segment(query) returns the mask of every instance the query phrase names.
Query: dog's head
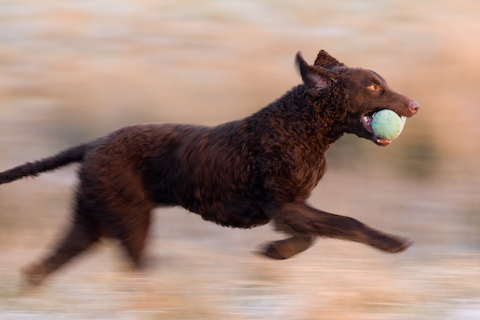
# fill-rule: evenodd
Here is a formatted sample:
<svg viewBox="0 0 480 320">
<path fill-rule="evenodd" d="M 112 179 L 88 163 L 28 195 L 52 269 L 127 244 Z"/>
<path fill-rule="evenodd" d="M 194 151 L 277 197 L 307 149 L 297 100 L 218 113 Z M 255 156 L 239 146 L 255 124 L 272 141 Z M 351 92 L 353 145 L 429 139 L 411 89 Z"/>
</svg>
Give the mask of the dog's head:
<svg viewBox="0 0 480 320">
<path fill-rule="evenodd" d="M 384 109 L 388 109 L 395 112 L 400 116 L 410 117 L 417 113 L 419 107 L 418 103 L 392 90 L 387 84 L 384 78 L 373 71 L 359 68 L 350 68 L 341 63 L 326 52 L 321 50 L 313 66 L 306 63 L 299 52 L 296 59 L 304 83 L 310 90 L 323 91 L 327 90 L 334 84 L 338 84 L 344 88 L 345 98 L 345 106 L 339 106 L 346 108 L 345 127 L 345 132 L 353 133 L 360 137 L 371 140 L 379 145 L 385 146 L 390 144 L 392 140 L 381 139 L 376 136 L 372 129 L 373 115 L 378 111 Z"/>
</svg>

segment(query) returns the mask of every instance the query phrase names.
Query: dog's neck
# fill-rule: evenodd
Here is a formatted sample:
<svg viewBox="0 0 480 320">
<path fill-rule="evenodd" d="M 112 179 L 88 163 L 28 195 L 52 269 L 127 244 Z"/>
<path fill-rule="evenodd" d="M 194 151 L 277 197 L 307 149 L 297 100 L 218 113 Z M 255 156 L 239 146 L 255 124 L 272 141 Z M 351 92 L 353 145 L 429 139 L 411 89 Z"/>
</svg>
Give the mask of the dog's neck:
<svg viewBox="0 0 480 320">
<path fill-rule="evenodd" d="M 246 119 L 260 128 L 255 129 L 262 131 L 270 130 L 273 137 L 275 137 L 280 141 L 288 135 L 289 136 L 287 140 L 309 145 L 317 152 L 325 152 L 329 146 L 341 137 L 346 131 L 344 120 L 346 116 L 346 110 L 345 101 L 337 101 L 344 99 L 345 95 L 338 94 L 332 90 L 343 90 L 337 86 L 330 89 L 314 92 L 310 89 L 307 89 L 305 85 L 299 85 L 288 92 L 282 97 Z M 338 105 L 345 109 L 339 112 Z"/>
<path fill-rule="evenodd" d="M 330 145 L 340 138 L 343 134 L 347 132 L 346 120 L 347 114 L 347 101 L 344 87 L 339 84 L 333 83 L 330 88 L 320 91 L 313 89 L 307 89 L 308 96 L 307 101 L 309 107 L 313 109 L 318 118 L 315 124 L 319 129 L 319 133 L 323 136 L 323 140 L 327 142 Z"/>
</svg>

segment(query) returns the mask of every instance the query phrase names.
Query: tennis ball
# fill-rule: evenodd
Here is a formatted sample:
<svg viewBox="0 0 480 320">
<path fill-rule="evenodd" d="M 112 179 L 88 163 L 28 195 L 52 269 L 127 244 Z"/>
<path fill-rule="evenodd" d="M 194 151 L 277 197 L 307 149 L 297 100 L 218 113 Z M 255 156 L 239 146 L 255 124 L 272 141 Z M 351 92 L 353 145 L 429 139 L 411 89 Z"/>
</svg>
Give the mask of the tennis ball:
<svg viewBox="0 0 480 320">
<path fill-rule="evenodd" d="M 372 126 L 373 131 L 378 138 L 383 139 L 392 140 L 398 137 L 402 131 L 407 117 L 401 117 L 393 111 L 388 109 L 384 109 L 375 113 L 373 117 Z"/>
</svg>

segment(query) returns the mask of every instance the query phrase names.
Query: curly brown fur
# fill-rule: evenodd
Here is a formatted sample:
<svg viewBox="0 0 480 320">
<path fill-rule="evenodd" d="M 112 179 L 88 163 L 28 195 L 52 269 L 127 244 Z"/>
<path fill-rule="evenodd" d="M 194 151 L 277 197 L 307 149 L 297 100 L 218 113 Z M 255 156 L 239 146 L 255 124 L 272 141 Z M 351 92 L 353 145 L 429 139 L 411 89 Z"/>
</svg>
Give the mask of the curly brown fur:
<svg viewBox="0 0 480 320">
<path fill-rule="evenodd" d="M 133 264 L 141 267 L 143 251 L 149 227 L 152 209 L 158 206 L 181 206 L 200 215 L 204 219 L 228 227 L 249 228 L 265 224 L 273 220 L 277 229 L 290 235 L 287 239 L 270 243 L 263 249 L 262 254 L 275 259 L 285 259 L 307 249 L 318 236 L 329 237 L 360 242 L 388 252 L 399 252 L 408 248 L 410 241 L 375 230 L 352 218 L 331 214 L 313 208 L 304 203 L 326 170 L 326 150 L 345 133 L 353 133 L 381 145 L 390 143 L 376 137 L 365 120 L 378 110 L 388 108 L 404 116 L 412 116 L 418 110 L 418 104 L 390 89 L 382 78 L 372 71 L 347 67 L 321 50 L 313 67 L 309 65 L 297 54 L 297 61 L 303 82 L 276 101 L 247 118 L 212 127 L 174 124 L 144 124 L 125 127 L 96 140 L 69 149 L 47 159 L 25 164 L 0 174 L 0 184 L 52 170 L 72 162 L 80 162 L 79 183 L 71 226 L 50 254 L 45 259 L 24 270 L 29 284 L 40 284 L 46 277 L 95 243 L 103 236 L 119 239 Z"/>
</svg>

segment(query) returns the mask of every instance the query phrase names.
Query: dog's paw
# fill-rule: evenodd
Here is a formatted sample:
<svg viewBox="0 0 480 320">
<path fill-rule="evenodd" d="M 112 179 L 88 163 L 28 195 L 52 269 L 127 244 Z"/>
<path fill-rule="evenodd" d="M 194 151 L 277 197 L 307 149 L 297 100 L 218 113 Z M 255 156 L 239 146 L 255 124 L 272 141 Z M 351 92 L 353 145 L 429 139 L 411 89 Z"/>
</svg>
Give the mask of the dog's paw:
<svg viewBox="0 0 480 320">
<path fill-rule="evenodd" d="M 47 275 L 47 273 L 44 267 L 42 266 L 33 265 L 33 266 L 26 267 L 21 270 L 23 283 L 22 286 L 27 287 L 36 287 L 42 284 Z"/>
<path fill-rule="evenodd" d="M 290 258 L 285 256 L 278 250 L 277 249 L 277 245 L 276 247 L 277 242 L 272 242 L 262 245 L 258 251 L 255 251 L 256 254 L 273 259 L 278 260 L 283 260 L 288 258 Z"/>
<path fill-rule="evenodd" d="M 396 236 L 385 235 L 377 239 L 371 244 L 375 247 L 381 250 L 391 253 L 400 253 L 406 251 L 409 247 L 413 245 L 413 241 L 407 238 Z"/>
</svg>

